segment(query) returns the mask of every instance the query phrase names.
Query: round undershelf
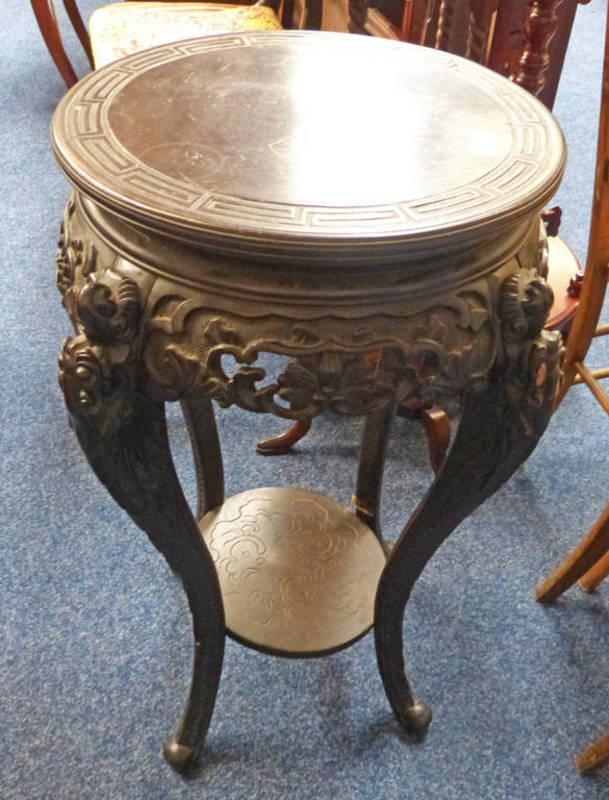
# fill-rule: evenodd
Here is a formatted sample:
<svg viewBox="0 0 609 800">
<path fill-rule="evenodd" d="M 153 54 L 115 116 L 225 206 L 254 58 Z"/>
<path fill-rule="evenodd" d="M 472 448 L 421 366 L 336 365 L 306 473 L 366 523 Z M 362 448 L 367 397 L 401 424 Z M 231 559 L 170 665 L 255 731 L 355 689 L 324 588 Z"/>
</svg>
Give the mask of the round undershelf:
<svg viewBox="0 0 609 800">
<path fill-rule="evenodd" d="M 222 593 L 228 634 L 253 648 L 286 656 L 315 656 L 341 649 L 361 637 L 373 625 L 376 588 L 386 560 L 381 545 L 371 530 L 351 511 L 330 498 L 302 489 L 273 487 L 249 490 L 228 499 L 201 519 L 199 527 L 214 560 Z"/>
</svg>

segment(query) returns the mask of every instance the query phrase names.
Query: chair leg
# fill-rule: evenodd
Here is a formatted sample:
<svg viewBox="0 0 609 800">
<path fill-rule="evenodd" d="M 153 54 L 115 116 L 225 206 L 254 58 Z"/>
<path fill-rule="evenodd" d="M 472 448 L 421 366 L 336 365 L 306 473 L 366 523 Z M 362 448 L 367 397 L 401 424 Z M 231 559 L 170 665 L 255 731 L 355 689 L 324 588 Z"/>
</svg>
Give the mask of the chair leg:
<svg viewBox="0 0 609 800">
<path fill-rule="evenodd" d="M 296 420 L 285 432 L 278 435 L 261 440 L 256 446 L 256 451 L 262 455 L 283 455 L 290 451 L 291 447 L 306 435 L 311 426 L 311 419 Z"/>
<path fill-rule="evenodd" d="M 31 5 L 39 28 L 48 50 L 61 76 L 69 88 L 77 82 L 78 78 L 64 49 L 51 0 L 31 0 Z"/>
<path fill-rule="evenodd" d="M 593 742 L 576 756 L 576 765 L 579 770 L 583 772 L 590 771 L 599 767 L 606 763 L 609 759 L 609 730 Z"/>
<path fill-rule="evenodd" d="M 592 592 L 609 574 L 609 553 L 607 553 L 588 571 L 578 581 L 580 588 L 587 592 Z"/>
<path fill-rule="evenodd" d="M 443 463 L 451 438 L 451 421 L 445 411 L 440 407 L 436 405 L 428 409 L 424 408 L 416 398 L 409 397 L 401 403 L 397 411 L 398 415 L 411 420 L 420 420 L 426 436 L 430 461 L 433 472 L 437 475 Z"/>
<path fill-rule="evenodd" d="M 69 18 L 76 33 L 86 53 L 91 69 L 95 70 L 95 67 L 90 39 L 88 32 L 77 7 L 75 0 L 64 0 L 64 5 Z"/>
<path fill-rule="evenodd" d="M 282 0 L 281 7 L 281 19 L 280 19 L 282 27 L 286 29 L 290 29 L 294 28 L 294 0 Z"/>
<path fill-rule="evenodd" d="M 435 476 L 439 473 L 441 467 L 444 461 L 451 437 L 451 421 L 445 412 L 437 406 L 434 406 L 430 409 L 422 409 L 420 413 L 420 419 L 424 429 L 427 439 L 430 462 Z"/>
<path fill-rule="evenodd" d="M 577 546 L 535 590 L 535 599 L 539 602 L 546 603 L 554 600 L 583 576 L 609 551 L 609 504 L 588 533 Z"/>
</svg>

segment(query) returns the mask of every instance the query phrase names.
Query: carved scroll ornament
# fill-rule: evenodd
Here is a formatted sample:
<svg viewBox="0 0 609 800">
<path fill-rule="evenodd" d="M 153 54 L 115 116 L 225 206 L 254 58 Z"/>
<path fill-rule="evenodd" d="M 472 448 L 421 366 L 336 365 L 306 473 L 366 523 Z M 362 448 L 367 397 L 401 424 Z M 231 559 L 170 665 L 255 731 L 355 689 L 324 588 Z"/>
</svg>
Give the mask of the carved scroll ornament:
<svg viewBox="0 0 609 800">
<path fill-rule="evenodd" d="M 75 292 L 75 283 L 78 275 L 81 279 L 86 277 L 95 272 L 97 265 L 97 250 L 92 243 L 73 234 L 71 228 L 76 207 L 74 195 L 67 204 L 61 225 L 56 260 L 57 269 L 56 274 L 56 283 L 61 293 L 64 306 L 73 319 L 74 314 Z"/>
<path fill-rule="evenodd" d="M 74 300 L 73 309 L 79 334 L 64 341 L 59 361 L 60 369 L 59 381 L 69 410 L 76 421 L 84 416 L 97 430 L 101 436 L 117 429 L 132 412 L 138 370 L 135 347 L 138 337 L 140 306 L 137 286 L 130 279 L 122 278 L 112 286 L 90 277 Z"/>
<path fill-rule="evenodd" d="M 131 415 L 139 370 L 138 365 L 142 303 L 137 282 L 112 271 L 116 257 L 112 252 L 102 261 L 99 248 L 83 223 L 76 195 L 72 195 L 66 207 L 60 230 L 57 255 L 57 284 L 77 335 L 64 340 L 59 361 L 60 370 L 59 379 L 73 422 L 86 421 L 102 436 L 119 428 L 123 421 Z"/>
<path fill-rule="evenodd" d="M 562 373 L 561 369 L 564 350 L 559 333 L 542 330 L 553 301 L 553 292 L 546 282 L 536 271 L 524 269 L 513 275 L 503 283 L 499 310 L 506 358 L 505 376 L 507 397 L 515 409 L 519 409 L 518 418 L 522 433 L 527 436 L 540 436 L 547 423 L 547 417 L 554 401 Z M 538 419 L 540 412 L 542 419 Z"/>
</svg>

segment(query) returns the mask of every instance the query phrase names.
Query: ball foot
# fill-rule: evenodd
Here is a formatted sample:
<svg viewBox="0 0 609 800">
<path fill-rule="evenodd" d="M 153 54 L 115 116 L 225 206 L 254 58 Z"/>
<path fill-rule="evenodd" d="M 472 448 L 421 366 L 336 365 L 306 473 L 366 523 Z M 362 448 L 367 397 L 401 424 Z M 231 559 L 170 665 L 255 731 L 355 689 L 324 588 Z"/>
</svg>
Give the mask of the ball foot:
<svg viewBox="0 0 609 800">
<path fill-rule="evenodd" d="M 425 733 L 432 719 L 432 712 L 429 706 L 419 701 L 415 701 L 413 705 L 404 708 L 399 716 L 400 721 L 404 727 L 409 733 L 421 735 Z"/>
<path fill-rule="evenodd" d="M 163 754 L 166 761 L 174 768 L 178 770 L 183 770 L 195 764 L 197 760 L 197 753 L 194 748 L 179 743 L 174 736 L 172 737 L 163 744 Z"/>
</svg>

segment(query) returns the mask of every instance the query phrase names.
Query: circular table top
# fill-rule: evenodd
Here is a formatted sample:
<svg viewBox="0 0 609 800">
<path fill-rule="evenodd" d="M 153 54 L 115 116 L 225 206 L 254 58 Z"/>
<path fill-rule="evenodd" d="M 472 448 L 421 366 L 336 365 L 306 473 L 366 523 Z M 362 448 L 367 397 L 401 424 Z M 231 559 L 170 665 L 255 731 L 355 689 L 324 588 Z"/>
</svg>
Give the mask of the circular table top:
<svg viewBox="0 0 609 800">
<path fill-rule="evenodd" d="M 278 249 L 282 252 L 314 251 L 325 246 L 362 246 L 372 253 L 404 251 L 410 244 L 429 244 L 448 233 L 483 236 L 524 219 L 543 206 L 556 189 L 564 168 L 565 150 L 561 132 L 550 113 L 536 99 L 507 80 L 467 60 L 423 47 L 345 34 L 279 31 L 207 37 L 155 48 L 120 60 L 87 76 L 63 98 L 53 118 L 53 142 L 59 162 L 77 188 L 109 210 L 182 238 L 239 253 Z"/>
</svg>

